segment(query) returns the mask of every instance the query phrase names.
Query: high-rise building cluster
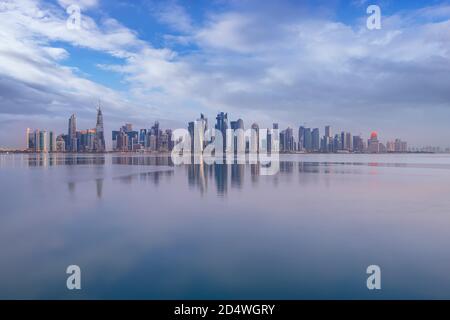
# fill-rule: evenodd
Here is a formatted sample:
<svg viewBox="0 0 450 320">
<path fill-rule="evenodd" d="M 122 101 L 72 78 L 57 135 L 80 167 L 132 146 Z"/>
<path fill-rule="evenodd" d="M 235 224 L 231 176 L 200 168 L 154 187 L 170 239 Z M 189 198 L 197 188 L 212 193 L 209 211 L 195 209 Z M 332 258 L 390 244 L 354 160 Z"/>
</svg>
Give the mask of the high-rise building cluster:
<svg viewBox="0 0 450 320">
<path fill-rule="evenodd" d="M 97 112 L 97 116 L 96 127 L 91 129 L 83 130 L 77 130 L 77 124 L 76 117 L 74 114 L 69 118 L 68 127 L 68 133 L 66 136 L 65 134 L 58 136 L 57 141 L 57 145 L 59 140 L 60 151 L 73 152 L 106 152 L 106 146 L 104 134 L 103 119 L 103 115 L 100 107 L 98 107 Z"/>
<path fill-rule="evenodd" d="M 292 127 L 279 131 L 279 123 L 273 123 L 272 129 L 261 129 L 257 123 L 253 123 L 245 132 L 244 121 L 240 119 L 229 122 L 227 113 L 221 112 L 216 115 L 214 126 L 215 131 L 221 133 L 224 153 L 232 150 L 236 152 L 241 151 L 254 153 L 262 151 L 270 152 L 276 150 L 287 153 L 293 152 L 310 153 L 381 153 L 408 152 L 407 142 L 397 139 L 390 141 L 384 144 L 379 141 L 377 132 L 373 131 L 368 140 L 364 140 L 360 135 L 353 135 L 349 132 L 345 131 L 332 135 L 331 126 L 325 126 L 323 136 L 321 136 L 319 128 L 309 128 L 305 126 L 299 126 L 297 134 Z M 26 129 L 27 150 L 34 152 L 105 152 L 106 148 L 102 110 L 98 106 L 97 113 L 97 119 L 95 128 L 84 130 L 77 130 L 77 120 L 74 114 L 69 118 L 67 134 L 55 135 L 53 131 Z M 133 124 L 125 124 L 118 130 L 112 131 L 112 150 L 120 152 L 136 152 L 140 151 L 153 152 L 170 152 L 174 146 L 171 129 L 162 130 L 157 120 L 152 127 L 148 129 L 133 130 Z M 203 151 L 210 142 L 216 141 L 216 147 L 218 142 L 214 134 L 207 133 L 209 126 L 207 118 L 202 114 L 194 121 L 188 123 L 188 130 L 191 140 L 191 151 L 198 150 Z M 274 137 L 275 132 L 279 137 Z"/>
<path fill-rule="evenodd" d="M 132 124 L 126 124 L 118 130 L 112 132 L 112 138 L 113 150 L 122 152 L 139 151 L 147 151 L 166 152 L 172 150 L 173 146 L 172 137 L 172 129 L 161 130 L 159 126 L 159 122 L 155 122 L 153 126 L 149 129 L 141 129 L 138 131 L 134 131 Z"/>
<path fill-rule="evenodd" d="M 216 117 L 216 121 L 214 125 L 215 131 L 221 133 L 223 153 L 239 153 L 244 152 L 257 153 L 263 148 L 268 152 L 274 149 L 272 135 L 272 131 L 268 129 L 265 136 L 261 136 L 262 131 L 257 123 L 252 124 L 249 131 L 245 131 L 244 123 L 243 119 L 239 119 L 229 122 L 227 113 L 220 112 Z M 208 144 L 212 142 L 218 143 L 215 134 L 207 137 L 208 124 L 208 120 L 202 113 L 197 120 L 188 123 L 188 130 L 191 141 L 191 151 L 203 151 Z M 278 131 L 278 124 L 274 124 L 273 129 Z"/>
<path fill-rule="evenodd" d="M 28 128 L 26 133 L 27 141 L 27 150 L 33 152 L 106 152 L 106 145 L 104 136 L 103 117 L 100 106 L 97 110 L 97 120 L 96 127 L 92 129 L 82 130 L 78 131 L 76 117 L 74 114 L 69 118 L 68 127 L 68 133 L 56 136 L 53 131 L 48 132 L 39 130 L 34 130 L 33 132 Z"/>
<path fill-rule="evenodd" d="M 407 146 L 407 142 L 403 141 L 400 139 L 396 139 L 393 141 L 388 141 L 386 144 L 386 151 L 389 152 L 407 152 L 408 150 Z"/>
<path fill-rule="evenodd" d="M 188 131 L 190 135 L 191 139 L 191 151 L 197 150 L 201 149 L 202 150 L 206 147 L 207 143 L 207 137 L 205 137 L 205 132 L 208 128 L 208 120 L 202 113 L 197 120 L 188 123 Z M 227 119 L 227 115 L 222 113 L 220 116 L 219 122 L 222 122 L 221 125 L 226 127 L 228 126 Z"/>
<path fill-rule="evenodd" d="M 424 153 L 450 153 L 450 149 L 449 147 L 445 148 L 443 148 L 439 146 L 423 146 L 421 147 L 413 147 L 409 149 L 411 152 Z"/>
<path fill-rule="evenodd" d="M 26 142 L 27 150 L 35 152 L 57 152 L 57 144 L 55 135 L 53 131 L 49 131 L 41 130 L 37 129 L 32 131 L 30 128 L 27 128 L 26 133 Z"/>
<path fill-rule="evenodd" d="M 310 152 L 333 153 L 347 153 L 351 152 L 358 153 L 372 153 L 395 152 L 407 152 L 408 150 L 406 142 L 399 139 L 387 142 L 386 146 L 379 141 L 377 132 L 372 132 L 369 139 L 365 142 L 361 135 L 353 135 L 349 132 L 342 131 L 342 132 L 332 135 L 331 126 L 325 126 L 324 135 L 320 137 L 320 132 L 319 128 L 308 128 L 301 125 L 298 130 L 297 141 L 295 140 L 290 127 L 280 133 L 280 151 L 285 152 Z"/>
<path fill-rule="evenodd" d="M 397 139 L 393 141 L 388 141 L 386 145 L 378 141 L 378 132 L 372 132 L 369 139 L 366 141 L 359 135 L 353 135 L 349 132 L 343 131 L 333 135 L 331 131 L 331 126 L 327 125 L 324 129 L 324 135 L 321 137 L 319 128 L 309 128 L 301 125 L 296 136 L 293 128 L 289 127 L 279 132 L 279 151 L 288 153 L 291 152 L 301 152 L 310 153 L 314 152 L 327 153 L 374 153 L 397 152 L 408 152 L 407 142 Z M 260 137 L 260 129 L 258 124 L 254 123 L 250 126 L 252 130 L 250 136 L 246 136 L 240 140 L 236 134 L 231 135 L 233 138 L 234 150 L 244 150 L 247 152 L 257 152 L 261 148 L 260 143 L 262 140 L 267 146 L 267 150 L 270 152 L 273 142 L 272 135 L 274 131 L 267 129 L 267 137 Z M 203 145 L 203 149 L 208 142 L 205 138 L 205 132 L 208 127 L 208 122 L 202 113 L 200 118 L 188 124 L 188 130 L 191 136 L 192 150 L 194 150 L 196 145 Z M 226 142 L 227 137 L 226 132 L 228 128 L 228 114 L 221 112 L 216 117 L 215 129 L 221 131 L 223 136 L 224 152 L 230 144 Z M 230 122 L 230 128 L 233 131 L 240 129 L 244 130 L 244 123 L 242 119 Z M 279 129 L 278 123 L 274 123 L 272 129 Z M 236 145 L 240 142 L 241 146 Z"/>
</svg>

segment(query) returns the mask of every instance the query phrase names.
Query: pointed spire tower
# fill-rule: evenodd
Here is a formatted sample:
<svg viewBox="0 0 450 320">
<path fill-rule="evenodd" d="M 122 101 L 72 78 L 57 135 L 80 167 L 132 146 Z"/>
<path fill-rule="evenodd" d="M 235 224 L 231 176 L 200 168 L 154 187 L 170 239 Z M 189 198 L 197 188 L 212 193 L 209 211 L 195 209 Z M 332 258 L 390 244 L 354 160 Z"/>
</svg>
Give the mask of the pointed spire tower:
<svg viewBox="0 0 450 320">
<path fill-rule="evenodd" d="M 97 111 L 96 133 L 95 150 L 97 152 L 104 152 L 106 151 L 106 147 L 104 135 L 103 117 L 101 107 L 100 101 L 99 100 Z"/>
</svg>

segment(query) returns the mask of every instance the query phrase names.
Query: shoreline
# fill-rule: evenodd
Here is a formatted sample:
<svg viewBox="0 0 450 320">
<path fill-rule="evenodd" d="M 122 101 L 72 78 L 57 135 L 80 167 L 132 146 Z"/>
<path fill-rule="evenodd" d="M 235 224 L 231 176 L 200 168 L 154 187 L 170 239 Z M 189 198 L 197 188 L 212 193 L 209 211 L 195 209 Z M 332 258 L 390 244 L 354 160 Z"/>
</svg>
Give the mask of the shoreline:
<svg viewBox="0 0 450 320">
<path fill-rule="evenodd" d="M 123 155 L 145 155 L 166 156 L 170 156 L 172 152 L 156 152 L 146 151 L 142 152 L 136 151 L 123 152 L 119 151 L 93 152 L 79 152 L 75 153 L 69 152 L 33 152 L 21 150 L 0 150 L 0 154 L 17 154 L 40 155 L 106 155 L 110 154 Z M 394 155 L 401 154 L 450 154 L 450 152 L 438 152 L 416 151 L 408 151 L 406 152 L 381 152 L 377 153 L 363 152 L 279 152 L 280 155 L 315 155 L 319 154 L 324 155 L 350 155 L 363 154 L 367 155 L 390 154 Z"/>
</svg>

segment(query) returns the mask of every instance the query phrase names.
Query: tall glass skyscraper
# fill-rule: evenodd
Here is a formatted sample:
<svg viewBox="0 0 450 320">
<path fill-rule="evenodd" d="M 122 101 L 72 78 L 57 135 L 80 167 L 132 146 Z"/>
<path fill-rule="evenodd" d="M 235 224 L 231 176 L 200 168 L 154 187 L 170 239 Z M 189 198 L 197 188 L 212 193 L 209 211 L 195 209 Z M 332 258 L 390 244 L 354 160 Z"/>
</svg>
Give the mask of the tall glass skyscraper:
<svg viewBox="0 0 450 320">
<path fill-rule="evenodd" d="M 217 115 L 216 120 L 216 124 L 215 129 L 221 131 L 223 138 L 223 152 L 225 152 L 226 148 L 226 131 L 228 128 L 228 118 L 227 113 L 221 112 Z"/>
<path fill-rule="evenodd" d="M 298 150 L 304 150 L 304 147 L 305 129 L 303 126 L 300 126 L 298 132 Z"/>
<path fill-rule="evenodd" d="M 56 136 L 53 131 L 50 131 L 49 134 L 49 152 L 56 152 Z"/>
<path fill-rule="evenodd" d="M 304 149 L 307 151 L 311 151 L 312 149 L 312 136 L 311 129 L 309 128 L 305 128 L 304 133 Z"/>
<path fill-rule="evenodd" d="M 68 149 L 69 151 L 76 152 L 77 150 L 77 145 L 76 126 L 76 118 L 74 114 L 72 114 L 69 120 L 68 131 L 68 143 L 69 141 Z"/>
<path fill-rule="evenodd" d="M 40 131 L 39 134 L 39 148 L 40 152 L 46 152 L 48 151 L 47 146 L 47 132 L 45 131 Z"/>
<path fill-rule="evenodd" d="M 320 135 L 319 130 L 318 128 L 314 128 L 311 135 L 311 145 L 312 143 L 311 147 L 312 151 L 319 151 L 320 147 Z"/>
<path fill-rule="evenodd" d="M 99 106 L 97 110 L 96 134 L 95 138 L 94 149 L 97 152 L 104 152 L 106 149 L 105 139 L 104 134 L 103 117 L 102 112 L 100 106 Z"/>
</svg>

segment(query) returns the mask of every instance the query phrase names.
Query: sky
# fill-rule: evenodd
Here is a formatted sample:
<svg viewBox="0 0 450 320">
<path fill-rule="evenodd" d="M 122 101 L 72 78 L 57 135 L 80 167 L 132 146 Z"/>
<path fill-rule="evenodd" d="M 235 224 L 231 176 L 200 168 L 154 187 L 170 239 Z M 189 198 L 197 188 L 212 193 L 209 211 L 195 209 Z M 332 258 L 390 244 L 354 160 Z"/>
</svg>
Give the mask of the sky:
<svg viewBox="0 0 450 320">
<path fill-rule="evenodd" d="M 24 148 L 26 127 L 66 133 L 70 114 L 76 114 L 79 129 L 95 128 L 97 103 L 102 105 L 108 144 L 111 131 L 126 123 L 132 123 L 135 129 L 150 127 L 157 120 L 163 128 L 183 128 L 203 112 L 212 124 L 218 111 L 228 112 L 230 120 L 243 119 L 247 128 L 255 121 L 261 127 L 271 127 L 272 122 L 279 122 L 281 130 L 289 126 L 296 130 L 301 125 L 320 128 L 322 136 L 324 126 L 330 124 L 334 133 L 348 131 L 368 138 L 371 131 L 378 131 L 380 140 L 404 139 L 414 146 L 436 145 L 450 147 L 450 1 L 381 0 L 377 1 L 355 0 L 298 1 L 218 0 L 165 1 L 143 0 L 0 0 L 0 147 Z M 381 8 L 381 29 L 371 30 L 367 28 L 367 7 L 373 4 Z M 65 9 L 76 4 L 81 10 L 80 28 L 74 29 L 67 26 L 69 15 Z"/>
</svg>

